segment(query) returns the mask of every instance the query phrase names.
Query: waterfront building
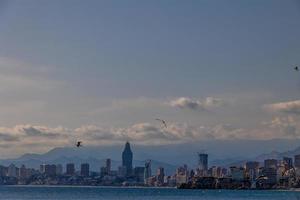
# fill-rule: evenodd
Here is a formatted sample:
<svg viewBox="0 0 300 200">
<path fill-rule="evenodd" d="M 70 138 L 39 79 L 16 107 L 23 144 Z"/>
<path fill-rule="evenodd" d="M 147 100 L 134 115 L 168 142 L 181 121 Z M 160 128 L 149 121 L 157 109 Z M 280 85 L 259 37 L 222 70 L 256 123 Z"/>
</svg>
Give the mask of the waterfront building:
<svg viewBox="0 0 300 200">
<path fill-rule="evenodd" d="M 8 174 L 6 174 L 10 177 L 17 177 L 17 168 L 14 164 L 10 164 L 8 168 Z"/>
<path fill-rule="evenodd" d="M 296 168 L 300 168 L 300 155 L 295 155 L 294 158 L 294 165 Z"/>
<path fill-rule="evenodd" d="M 26 169 L 25 165 L 22 165 L 19 170 L 19 176 L 21 179 L 25 179 L 27 176 L 26 177 L 27 172 L 26 174 Z"/>
<path fill-rule="evenodd" d="M 246 176 L 251 180 L 249 181 L 256 181 L 254 180 L 258 177 L 259 169 L 259 162 L 253 161 L 248 161 L 250 162 L 246 162 L 245 167 L 246 172 Z"/>
<path fill-rule="evenodd" d="M 118 176 L 123 178 L 124 177 L 125 177 L 127 172 L 127 168 L 124 166 L 119 166 L 118 169 Z"/>
<path fill-rule="evenodd" d="M 126 167 L 126 176 L 130 176 L 132 173 L 132 166 L 133 154 L 130 147 L 130 143 L 128 142 L 126 142 L 124 150 L 122 154 L 122 166 L 125 167 Z"/>
<path fill-rule="evenodd" d="M 164 181 L 164 175 L 165 177 L 164 168 L 163 167 L 159 167 L 157 170 L 157 174 L 156 175 L 157 178 L 156 182 L 157 180 L 157 185 L 162 185 Z"/>
<path fill-rule="evenodd" d="M 266 178 L 266 181 L 265 182 L 270 185 L 275 185 L 277 182 L 277 169 L 275 168 L 270 167 L 272 168 L 264 168 L 263 173 L 263 174 Z"/>
<path fill-rule="evenodd" d="M 75 175 L 75 165 L 72 163 L 68 163 L 66 166 L 66 175 L 72 176 Z"/>
<path fill-rule="evenodd" d="M 46 165 L 45 166 L 45 174 L 48 176 L 55 176 L 56 174 L 56 165 L 52 164 L 53 165 L 48 164 Z"/>
<path fill-rule="evenodd" d="M 80 175 L 86 177 L 90 176 L 89 175 L 89 164 L 87 163 L 83 163 L 82 165 L 81 163 L 81 168 Z"/>
<path fill-rule="evenodd" d="M 293 167 L 293 159 L 289 157 L 283 157 L 283 159 L 285 166 L 286 170 L 292 169 Z"/>
<path fill-rule="evenodd" d="M 233 180 L 238 181 L 242 181 L 244 180 L 245 172 L 244 168 L 242 167 L 238 167 L 232 166 L 234 167 L 230 167 L 230 173 Z"/>
<path fill-rule="evenodd" d="M 152 173 L 151 170 L 151 160 L 147 160 L 145 163 L 144 174 L 144 183 L 146 184 L 148 178 L 152 176 L 151 173 Z"/>
<path fill-rule="evenodd" d="M 208 154 L 199 153 L 198 155 L 199 159 L 198 162 L 198 166 L 199 170 L 207 171 L 208 169 Z"/>
<path fill-rule="evenodd" d="M 40 168 L 39 170 L 41 174 L 44 174 L 45 172 L 45 165 L 47 164 L 42 164 L 41 163 Z"/>
<path fill-rule="evenodd" d="M 106 173 L 109 174 L 110 174 L 111 170 L 111 159 L 108 158 L 108 160 L 107 158 L 105 164 L 106 162 L 105 168 L 106 166 Z"/>
<path fill-rule="evenodd" d="M 270 168 L 277 169 L 277 167 L 278 161 L 275 159 L 268 159 L 264 160 L 264 168 Z"/>
<path fill-rule="evenodd" d="M 139 183 L 144 183 L 144 175 L 145 167 L 135 167 L 134 170 L 134 176 L 136 177 L 136 181 Z"/>
<path fill-rule="evenodd" d="M 63 173 L 63 166 L 61 164 L 57 164 L 56 167 L 56 174 L 58 175 L 62 175 Z"/>
</svg>

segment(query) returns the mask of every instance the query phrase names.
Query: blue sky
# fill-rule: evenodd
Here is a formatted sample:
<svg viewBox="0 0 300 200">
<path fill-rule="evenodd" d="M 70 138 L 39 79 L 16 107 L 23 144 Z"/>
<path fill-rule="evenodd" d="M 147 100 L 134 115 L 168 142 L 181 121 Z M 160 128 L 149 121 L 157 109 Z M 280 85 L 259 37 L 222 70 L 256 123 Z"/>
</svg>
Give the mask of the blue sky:
<svg viewBox="0 0 300 200">
<path fill-rule="evenodd" d="M 25 134 L 23 128 L 15 130 L 19 126 L 34 127 L 39 130 L 54 129 L 59 132 L 55 127 L 66 127 L 73 129 L 87 126 L 103 137 L 103 127 L 106 127 L 104 133 L 115 134 L 111 129 L 125 129 L 127 134 L 136 128 L 144 134 L 158 136 L 172 134 L 174 130 L 162 130 L 154 119 L 158 117 L 164 118 L 174 127 L 176 134 L 188 136 L 188 133 L 178 132 L 180 126 L 197 127 L 192 130 L 198 133 L 205 129 L 201 139 L 208 135 L 214 139 L 227 139 L 233 136 L 246 138 L 251 133 L 255 139 L 286 138 L 285 130 L 293 133 L 287 137 L 300 138 L 299 119 L 300 74 L 294 71 L 293 66 L 300 64 L 300 2 L 295 0 L 280 1 L 274 0 L 260 1 L 256 0 L 240 1 L 231 0 L 223 1 L 167 1 L 92 1 L 62 0 L 40 1 L 36 0 L 16 1 L 12 0 L 0 2 L 0 72 L 2 77 L 0 89 L 1 98 L 0 103 L 0 120 L 3 131 L 13 134 Z M 112 138 L 108 142 L 123 141 L 127 138 Z M 143 136 L 127 136 L 132 140 Z M 158 128 L 149 134 L 149 128 Z M 213 97 L 216 101 L 216 105 L 210 101 Z M 257 132 L 265 132 L 262 138 Z M 149 139 L 148 144 L 157 143 Z M 176 142 L 181 142 L 180 136 Z M 28 138 L 29 143 L 34 139 Z M 285 104 L 275 104 L 281 102 Z"/>
</svg>

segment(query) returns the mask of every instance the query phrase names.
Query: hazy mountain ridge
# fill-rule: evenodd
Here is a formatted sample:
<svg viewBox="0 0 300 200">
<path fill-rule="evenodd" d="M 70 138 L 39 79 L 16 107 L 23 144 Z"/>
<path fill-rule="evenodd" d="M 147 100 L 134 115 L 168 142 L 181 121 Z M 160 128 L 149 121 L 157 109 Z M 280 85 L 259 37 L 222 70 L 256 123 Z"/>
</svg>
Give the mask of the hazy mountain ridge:
<svg viewBox="0 0 300 200">
<path fill-rule="evenodd" d="M 206 149 L 206 151 L 209 155 L 209 163 L 211 167 L 213 165 L 226 167 L 234 165 L 243 165 L 246 161 L 255 160 L 262 162 L 267 158 L 271 158 L 282 159 L 283 156 L 287 156 L 292 157 L 296 154 L 300 154 L 300 147 L 298 147 L 299 141 L 297 140 L 277 140 L 265 141 L 243 140 L 235 141 L 207 141 L 200 143 L 182 144 L 159 146 L 143 146 L 131 144 L 134 158 L 133 165 L 136 166 L 144 166 L 144 161 L 148 159 L 152 159 L 152 169 L 154 173 L 158 166 L 163 166 L 168 174 L 173 173 L 178 166 L 186 164 L 191 168 L 195 168 L 197 165 L 197 152 L 201 149 Z M 76 164 L 76 168 L 79 169 L 81 163 L 89 163 L 92 171 L 99 171 L 101 166 L 103 166 L 106 158 L 112 158 L 112 168 L 115 169 L 121 165 L 121 156 L 124 146 L 122 145 L 115 145 L 113 146 L 93 146 L 80 148 L 72 147 L 63 147 L 55 148 L 43 154 L 28 153 L 14 159 L 4 159 L 0 160 L 0 164 L 7 166 L 12 163 L 13 163 L 19 166 L 24 164 L 28 167 L 39 168 L 40 164 L 49 163 L 60 164 L 64 165 L 71 162 Z M 274 151 L 275 147 L 279 151 Z"/>
</svg>

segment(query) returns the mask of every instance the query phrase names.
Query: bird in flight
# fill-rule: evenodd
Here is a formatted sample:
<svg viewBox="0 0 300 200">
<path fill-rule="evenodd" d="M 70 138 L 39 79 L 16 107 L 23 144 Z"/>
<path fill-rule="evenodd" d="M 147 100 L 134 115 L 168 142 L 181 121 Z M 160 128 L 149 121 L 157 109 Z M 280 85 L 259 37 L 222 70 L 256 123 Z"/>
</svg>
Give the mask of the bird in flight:
<svg viewBox="0 0 300 200">
<path fill-rule="evenodd" d="M 299 70 L 298 66 L 296 66 L 293 68 L 297 71 L 299 71 Z"/>
<path fill-rule="evenodd" d="M 78 148 L 81 147 L 82 147 L 82 141 L 78 141 L 76 145 Z"/>
<path fill-rule="evenodd" d="M 166 128 L 167 128 L 167 124 L 166 121 L 162 120 L 163 119 L 156 118 L 156 120 L 161 122 L 164 126 Z"/>
</svg>

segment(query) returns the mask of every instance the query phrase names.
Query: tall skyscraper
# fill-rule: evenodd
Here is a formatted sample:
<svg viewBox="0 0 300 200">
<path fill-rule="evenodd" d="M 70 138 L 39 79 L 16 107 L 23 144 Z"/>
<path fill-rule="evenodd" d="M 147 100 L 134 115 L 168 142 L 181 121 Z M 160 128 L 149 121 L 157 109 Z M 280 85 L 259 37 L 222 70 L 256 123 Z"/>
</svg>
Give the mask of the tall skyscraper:
<svg viewBox="0 0 300 200">
<path fill-rule="evenodd" d="M 199 160 L 198 164 L 199 170 L 207 171 L 208 167 L 208 154 L 199 153 L 198 156 L 199 156 Z"/>
<path fill-rule="evenodd" d="M 89 164 L 88 163 L 85 163 L 81 164 L 81 176 L 83 176 L 88 177 L 89 175 Z"/>
<path fill-rule="evenodd" d="M 57 164 L 56 167 L 56 175 L 61 175 L 63 172 L 63 166 L 61 164 Z"/>
<path fill-rule="evenodd" d="M 71 176 L 75 174 L 75 165 L 72 163 L 68 163 L 66 166 L 66 174 Z"/>
<path fill-rule="evenodd" d="M 287 169 L 289 169 L 293 168 L 293 159 L 288 157 L 283 157 L 283 161 Z"/>
<path fill-rule="evenodd" d="M 56 165 L 52 164 L 53 165 L 48 164 L 46 165 L 45 166 L 45 174 L 48 176 L 55 176 L 56 174 Z"/>
<path fill-rule="evenodd" d="M 8 176 L 11 177 L 17 177 L 17 168 L 14 164 L 10 164 L 8 168 Z"/>
<path fill-rule="evenodd" d="M 165 176 L 164 172 L 164 168 L 163 167 L 159 167 L 157 170 L 157 183 L 158 185 L 162 185 L 164 182 L 164 174 Z"/>
<path fill-rule="evenodd" d="M 106 173 L 109 174 L 110 174 L 111 168 L 111 159 L 106 159 L 106 167 L 105 165 L 106 169 Z"/>
<path fill-rule="evenodd" d="M 275 159 L 267 159 L 265 160 L 264 161 L 264 168 L 270 168 L 277 169 L 277 160 Z"/>
<path fill-rule="evenodd" d="M 295 155 L 294 158 L 294 164 L 296 168 L 300 168 L 300 155 Z"/>
<path fill-rule="evenodd" d="M 124 150 L 122 154 L 122 166 L 125 167 L 126 167 L 126 175 L 128 176 L 132 174 L 132 164 L 133 154 L 131 150 L 129 142 L 126 142 Z"/>
<path fill-rule="evenodd" d="M 145 162 L 144 177 L 144 183 L 147 184 L 147 179 L 151 177 L 151 160 L 149 160 Z"/>
</svg>

